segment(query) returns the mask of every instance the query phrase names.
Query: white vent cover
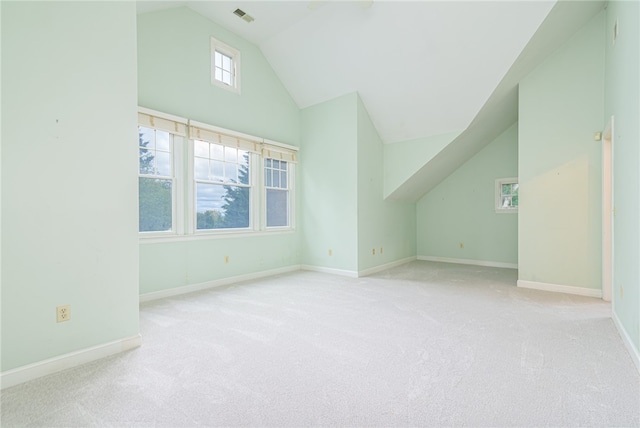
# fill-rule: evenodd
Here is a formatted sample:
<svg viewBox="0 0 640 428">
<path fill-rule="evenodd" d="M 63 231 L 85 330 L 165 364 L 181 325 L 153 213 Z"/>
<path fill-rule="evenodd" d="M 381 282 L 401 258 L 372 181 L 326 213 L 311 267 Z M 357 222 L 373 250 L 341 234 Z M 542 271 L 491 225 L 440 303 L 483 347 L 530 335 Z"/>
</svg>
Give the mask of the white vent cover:
<svg viewBox="0 0 640 428">
<path fill-rule="evenodd" d="M 238 8 L 233 13 L 248 23 L 250 23 L 254 21 L 255 19 L 242 10 Z"/>
</svg>

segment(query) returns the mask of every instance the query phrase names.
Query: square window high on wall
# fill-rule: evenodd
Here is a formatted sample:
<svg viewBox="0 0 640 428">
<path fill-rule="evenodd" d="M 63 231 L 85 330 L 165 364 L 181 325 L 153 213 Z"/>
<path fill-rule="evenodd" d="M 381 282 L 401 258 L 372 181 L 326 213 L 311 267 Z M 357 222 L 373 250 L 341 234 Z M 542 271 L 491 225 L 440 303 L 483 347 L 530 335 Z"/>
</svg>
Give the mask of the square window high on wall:
<svg viewBox="0 0 640 428">
<path fill-rule="evenodd" d="M 518 213 L 519 197 L 519 186 L 517 178 L 503 178 L 495 180 L 495 207 L 496 213 Z"/>
<path fill-rule="evenodd" d="M 211 40 L 211 82 L 215 85 L 240 94 L 240 51 L 229 46 L 212 37 Z"/>
</svg>

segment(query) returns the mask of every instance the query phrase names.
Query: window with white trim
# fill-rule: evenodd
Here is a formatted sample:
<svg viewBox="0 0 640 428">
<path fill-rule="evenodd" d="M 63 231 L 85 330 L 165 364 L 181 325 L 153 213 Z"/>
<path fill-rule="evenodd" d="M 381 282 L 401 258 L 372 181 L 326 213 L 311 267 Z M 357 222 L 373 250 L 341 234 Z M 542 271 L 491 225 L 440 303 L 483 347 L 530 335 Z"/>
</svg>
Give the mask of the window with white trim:
<svg viewBox="0 0 640 428">
<path fill-rule="evenodd" d="M 297 148 L 261 138 L 206 124 L 140 108 L 139 119 L 140 233 L 142 237 L 197 236 L 201 238 L 207 235 L 264 232 L 275 233 L 294 229 L 294 183 Z"/>
<path fill-rule="evenodd" d="M 518 213 L 519 194 L 518 193 L 519 189 L 518 178 L 502 178 L 495 181 L 496 185 L 495 190 L 495 208 L 497 213 Z"/>
<path fill-rule="evenodd" d="M 290 204 L 289 197 L 289 165 L 287 161 L 269 158 L 264 159 L 264 182 L 266 206 L 265 214 L 266 214 L 266 228 L 277 227 L 288 227 L 290 224 L 289 217 L 290 219 L 289 208 Z"/>
<path fill-rule="evenodd" d="M 179 176 L 182 170 L 180 162 L 181 135 L 186 135 L 186 120 L 182 123 L 171 119 L 163 118 L 140 112 L 139 117 L 138 137 L 139 165 L 139 231 L 146 233 L 176 233 L 180 228 L 181 222 L 178 218 L 177 201 L 178 196 L 182 194 L 179 187 Z"/>
<path fill-rule="evenodd" d="M 252 171 L 249 151 L 233 147 L 200 140 L 194 140 L 194 165 L 196 230 L 219 229 L 232 229 L 249 228 L 251 224 L 251 215 L 253 207 L 251 201 L 252 191 Z"/>
<path fill-rule="evenodd" d="M 211 64 L 212 84 L 231 90 L 240 93 L 240 52 L 237 50 L 211 37 Z"/>
<path fill-rule="evenodd" d="M 192 224 L 190 228 L 194 233 L 243 232 L 293 228 L 291 204 L 292 196 L 292 164 L 296 162 L 295 148 L 255 137 L 194 121 L 189 122 L 189 136 L 192 143 L 191 168 L 192 182 L 191 186 Z"/>
</svg>

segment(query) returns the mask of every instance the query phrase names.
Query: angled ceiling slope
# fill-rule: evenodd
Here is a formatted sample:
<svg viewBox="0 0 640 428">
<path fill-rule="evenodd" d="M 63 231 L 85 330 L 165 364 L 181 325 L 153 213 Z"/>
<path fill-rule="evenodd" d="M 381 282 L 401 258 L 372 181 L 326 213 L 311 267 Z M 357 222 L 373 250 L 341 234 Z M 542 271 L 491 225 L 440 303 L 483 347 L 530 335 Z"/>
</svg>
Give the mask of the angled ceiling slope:
<svg viewBox="0 0 640 428">
<path fill-rule="evenodd" d="M 605 7 L 605 1 L 561 1 L 556 4 L 535 34 L 467 129 L 441 151 L 412 176 L 388 196 L 389 199 L 412 201 L 416 201 L 433 189 L 438 184 L 518 120 L 518 83 L 538 65 L 563 44 L 601 10 Z"/>
<path fill-rule="evenodd" d="M 202 1 L 170 2 L 171 6 L 184 5 L 259 46 L 268 61 L 299 107 L 303 108 L 353 92 L 359 93 L 383 142 L 390 143 L 446 133 L 466 128 L 484 104 L 538 27 L 553 5 L 554 1 L 539 0 L 535 1 Z M 250 25 L 232 13 L 239 8 L 256 19 Z M 155 2 L 139 2 L 139 12 L 152 10 Z"/>
</svg>

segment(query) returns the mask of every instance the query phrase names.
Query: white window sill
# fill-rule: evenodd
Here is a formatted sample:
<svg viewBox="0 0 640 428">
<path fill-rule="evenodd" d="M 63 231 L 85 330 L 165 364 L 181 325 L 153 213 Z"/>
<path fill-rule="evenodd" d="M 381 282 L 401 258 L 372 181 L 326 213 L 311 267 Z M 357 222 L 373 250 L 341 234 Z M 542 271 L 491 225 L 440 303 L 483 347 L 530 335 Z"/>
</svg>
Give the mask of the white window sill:
<svg viewBox="0 0 640 428">
<path fill-rule="evenodd" d="M 284 229 L 257 231 L 228 231 L 198 232 L 188 235 L 165 235 L 139 236 L 139 244 L 145 244 L 192 241 L 205 240 L 228 239 L 285 235 L 294 233 L 296 229 L 288 228 Z"/>
<path fill-rule="evenodd" d="M 510 209 L 496 209 L 495 212 L 499 214 L 516 214 L 518 213 L 518 209 L 517 208 L 514 208 Z"/>
</svg>

